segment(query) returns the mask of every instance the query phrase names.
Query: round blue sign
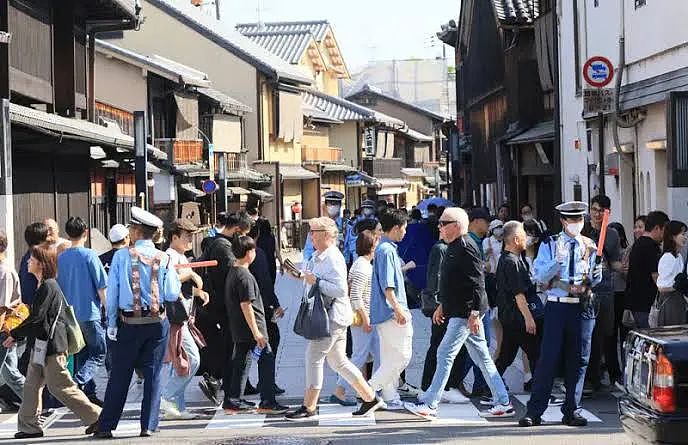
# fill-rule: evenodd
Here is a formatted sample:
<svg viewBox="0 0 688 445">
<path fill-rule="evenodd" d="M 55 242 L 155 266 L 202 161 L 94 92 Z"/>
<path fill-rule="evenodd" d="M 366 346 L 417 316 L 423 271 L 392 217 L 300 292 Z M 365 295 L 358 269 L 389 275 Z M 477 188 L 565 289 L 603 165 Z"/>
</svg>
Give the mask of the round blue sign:
<svg viewBox="0 0 688 445">
<path fill-rule="evenodd" d="M 211 194 L 215 193 L 218 189 L 218 185 L 214 180 L 210 179 L 206 180 L 204 180 L 202 184 L 202 190 L 207 194 Z"/>
</svg>

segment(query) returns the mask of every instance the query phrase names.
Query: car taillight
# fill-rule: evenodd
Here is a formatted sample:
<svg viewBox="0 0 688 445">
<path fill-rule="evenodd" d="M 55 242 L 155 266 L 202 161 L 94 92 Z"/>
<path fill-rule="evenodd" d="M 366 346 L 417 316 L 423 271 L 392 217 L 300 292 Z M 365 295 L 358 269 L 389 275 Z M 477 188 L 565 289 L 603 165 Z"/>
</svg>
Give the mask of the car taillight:
<svg viewBox="0 0 688 445">
<path fill-rule="evenodd" d="M 652 394 L 652 398 L 654 406 L 658 411 L 666 413 L 676 411 L 676 402 L 674 394 L 674 389 L 673 368 L 671 363 L 660 349 L 657 354 Z"/>
</svg>

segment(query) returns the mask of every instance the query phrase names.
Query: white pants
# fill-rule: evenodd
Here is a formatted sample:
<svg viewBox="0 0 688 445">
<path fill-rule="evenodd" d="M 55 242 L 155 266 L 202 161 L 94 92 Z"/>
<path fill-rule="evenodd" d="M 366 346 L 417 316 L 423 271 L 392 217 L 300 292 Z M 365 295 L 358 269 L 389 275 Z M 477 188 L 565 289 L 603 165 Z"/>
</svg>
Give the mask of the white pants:
<svg viewBox="0 0 688 445">
<path fill-rule="evenodd" d="M 399 325 L 394 318 L 387 321 L 376 326 L 379 339 L 380 349 L 380 365 L 371 378 L 369 383 L 374 391 L 382 391 L 382 396 L 385 401 L 397 400 L 400 398 L 397 390 L 400 373 L 406 368 L 410 361 L 412 353 L 412 344 L 413 332 L 412 321 L 410 312 L 406 312 L 407 322 L 403 325 Z"/>
</svg>

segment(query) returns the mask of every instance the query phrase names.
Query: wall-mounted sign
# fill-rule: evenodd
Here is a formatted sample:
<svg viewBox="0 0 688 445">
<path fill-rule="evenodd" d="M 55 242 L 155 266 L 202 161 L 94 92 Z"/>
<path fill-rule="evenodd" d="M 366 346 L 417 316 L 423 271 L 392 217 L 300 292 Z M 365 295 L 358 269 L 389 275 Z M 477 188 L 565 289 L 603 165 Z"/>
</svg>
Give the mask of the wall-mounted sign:
<svg viewBox="0 0 688 445">
<path fill-rule="evenodd" d="M 595 88 L 602 88 L 610 84 L 613 79 L 614 73 L 614 68 L 610 60 L 601 56 L 595 56 L 587 60 L 583 68 L 583 76 L 586 82 L 589 85 Z"/>
</svg>

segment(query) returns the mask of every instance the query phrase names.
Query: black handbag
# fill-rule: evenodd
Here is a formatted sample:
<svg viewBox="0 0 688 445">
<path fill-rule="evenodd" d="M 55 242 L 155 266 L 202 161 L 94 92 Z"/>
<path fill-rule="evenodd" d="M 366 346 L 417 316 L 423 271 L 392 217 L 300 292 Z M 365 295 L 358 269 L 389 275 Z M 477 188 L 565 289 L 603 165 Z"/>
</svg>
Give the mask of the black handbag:
<svg viewBox="0 0 688 445">
<path fill-rule="evenodd" d="M 189 319 L 189 315 L 183 301 L 183 297 L 179 297 L 176 301 L 164 301 L 165 311 L 167 318 L 171 324 L 181 325 Z"/>
<path fill-rule="evenodd" d="M 329 318 L 319 286 L 319 281 L 316 282 L 309 291 L 308 295 L 303 298 L 297 314 L 294 326 L 294 333 L 309 340 L 314 340 L 331 337 L 330 329 Z"/>
</svg>

